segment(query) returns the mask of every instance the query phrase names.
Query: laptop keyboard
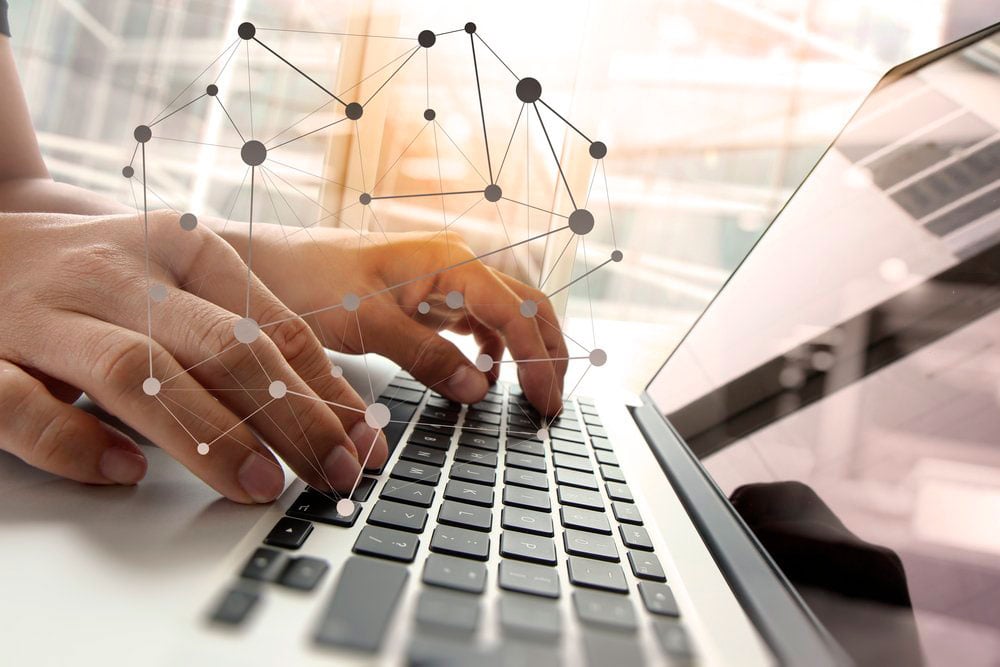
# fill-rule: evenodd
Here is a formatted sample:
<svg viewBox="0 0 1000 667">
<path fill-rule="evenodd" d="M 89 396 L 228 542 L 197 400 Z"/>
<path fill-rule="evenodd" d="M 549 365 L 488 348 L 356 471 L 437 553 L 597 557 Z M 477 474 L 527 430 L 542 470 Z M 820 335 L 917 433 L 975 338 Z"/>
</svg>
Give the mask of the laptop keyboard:
<svg viewBox="0 0 1000 667">
<path fill-rule="evenodd" d="M 580 397 L 547 426 L 548 438 L 539 437 L 544 421 L 515 386 L 495 385 L 482 402 L 465 407 L 428 390 L 404 371 L 395 378 L 379 400 L 389 406 L 392 420 L 385 430 L 391 453 L 384 469 L 366 470 L 352 496 L 354 510 L 348 517 L 338 514 L 336 498 L 307 487 L 292 503 L 242 569 L 243 583 L 230 589 L 213 612 L 214 621 L 233 626 L 245 622 L 267 586 L 246 586 L 248 581 L 308 590 L 316 589 L 331 568 L 325 559 L 292 555 L 305 545 L 317 524 L 344 529 L 363 521 L 313 638 L 321 644 L 377 652 L 410 576 L 421 578 L 414 619 L 420 626 L 444 629 L 451 637 L 476 631 L 481 597 L 490 585 L 500 588 L 499 621 L 503 630 L 550 641 L 561 632 L 560 608 L 549 601 L 569 596 L 579 622 L 618 633 L 633 633 L 648 622 L 663 652 L 674 658 L 691 659 L 691 649 L 680 621 L 680 612 L 617 458 L 592 401 Z M 428 541 L 428 553 L 419 572 L 411 570 L 423 541 Z M 563 568 L 572 590 L 564 590 L 558 569 Z M 499 522 L 499 540 L 495 540 L 494 522 Z M 636 583 L 630 586 L 625 567 Z"/>
</svg>

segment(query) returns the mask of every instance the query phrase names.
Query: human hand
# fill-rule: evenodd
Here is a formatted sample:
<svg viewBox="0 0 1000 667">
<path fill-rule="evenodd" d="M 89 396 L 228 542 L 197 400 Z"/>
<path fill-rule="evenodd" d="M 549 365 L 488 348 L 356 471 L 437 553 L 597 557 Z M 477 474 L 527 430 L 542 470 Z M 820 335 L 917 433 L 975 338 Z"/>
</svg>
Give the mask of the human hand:
<svg viewBox="0 0 1000 667">
<path fill-rule="evenodd" d="M 71 405 L 83 390 L 106 410 L 166 450 L 225 497 L 244 503 L 273 500 L 283 489 L 283 473 L 273 453 L 280 455 L 302 478 L 318 489 L 349 490 L 361 470 L 359 459 L 380 466 L 388 456 L 384 437 L 364 422 L 364 402 L 343 379 L 333 377 L 323 349 L 311 329 L 254 277 L 248 286 L 248 269 L 231 246 L 201 224 L 191 231 L 181 230 L 176 213 L 150 212 L 146 246 L 142 218 L 135 215 L 83 216 L 52 214 L 0 214 L 0 447 L 41 469 L 79 481 L 98 484 L 134 484 L 145 475 L 147 462 L 130 438 Z M 259 322 L 277 322 L 247 345 L 234 339 L 234 326 L 249 306 L 249 316 Z M 280 401 L 273 398 L 271 381 L 279 381 L 296 394 Z M 150 303 L 148 286 L 163 285 L 162 300 Z M 159 386 L 143 383 L 149 377 L 157 378 Z M 250 426 L 269 444 L 265 447 Z"/>
</svg>

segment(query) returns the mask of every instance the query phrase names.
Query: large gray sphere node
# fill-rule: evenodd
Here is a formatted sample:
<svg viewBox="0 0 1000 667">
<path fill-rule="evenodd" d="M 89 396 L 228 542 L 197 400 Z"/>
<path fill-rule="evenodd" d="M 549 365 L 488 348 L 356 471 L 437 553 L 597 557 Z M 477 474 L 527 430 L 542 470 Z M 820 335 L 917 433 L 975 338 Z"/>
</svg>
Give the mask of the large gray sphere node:
<svg viewBox="0 0 1000 667">
<path fill-rule="evenodd" d="M 515 90 L 518 99 L 525 103 L 533 103 L 540 99 L 542 92 L 542 88 L 540 82 L 536 79 L 529 76 L 518 81 Z"/>
<path fill-rule="evenodd" d="M 257 140 L 249 140 L 241 149 L 241 158 L 246 165 L 254 167 L 261 165 L 266 160 L 267 154 L 267 150 L 263 143 Z"/>
<path fill-rule="evenodd" d="M 498 202 L 502 197 L 502 189 L 497 184 L 489 184 L 484 190 L 484 196 L 487 201 L 492 202 Z"/>
<path fill-rule="evenodd" d="M 345 110 L 345 114 L 348 119 L 357 120 L 361 118 L 364 110 L 362 104 L 355 102 L 353 102 L 346 105 Z"/>
<path fill-rule="evenodd" d="M 585 235 L 593 230 L 595 222 L 593 214 L 589 211 L 585 209 L 577 209 L 570 214 L 568 223 L 572 232 L 578 235 Z"/>
<path fill-rule="evenodd" d="M 141 125 L 136 127 L 133 134 L 135 139 L 140 143 L 147 143 L 152 137 L 152 132 L 150 127 L 145 125 Z"/>
</svg>

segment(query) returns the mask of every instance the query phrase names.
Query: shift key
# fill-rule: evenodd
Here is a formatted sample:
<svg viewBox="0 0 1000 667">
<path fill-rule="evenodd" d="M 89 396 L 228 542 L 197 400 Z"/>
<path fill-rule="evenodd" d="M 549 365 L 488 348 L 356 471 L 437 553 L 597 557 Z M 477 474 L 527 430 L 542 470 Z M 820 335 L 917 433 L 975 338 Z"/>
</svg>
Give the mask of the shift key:
<svg viewBox="0 0 1000 667">
<path fill-rule="evenodd" d="M 372 652 L 378 649 L 408 575 L 406 567 L 353 555 L 346 560 L 332 597 L 324 612 L 315 637 L 318 643 Z"/>
</svg>

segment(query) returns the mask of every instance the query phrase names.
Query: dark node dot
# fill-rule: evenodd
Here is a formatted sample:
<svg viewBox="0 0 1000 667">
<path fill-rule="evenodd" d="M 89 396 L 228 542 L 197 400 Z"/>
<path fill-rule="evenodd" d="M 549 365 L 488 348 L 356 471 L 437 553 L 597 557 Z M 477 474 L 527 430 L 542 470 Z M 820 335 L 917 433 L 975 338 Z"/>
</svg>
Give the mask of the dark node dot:
<svg viewBox="0 0 1000 667">
<path fill-rule="evenodd" d="M 430 30 L 422 30 L 418 36 L 418 42 L 421 47 L 429 48 L 435 44 L 436 40 L 436 36 L 434 32 Z"/>
<path fill-rule="evenodd" d="M 255 37 L 256 30 L 255 25 L 249 22 L 243 22 L 238 28 L 238 35 L 241 39 L 245 40 L 249 40 Z"/>
<path fill-rule="evenodd" d="M 241 150 L 241 157 L 245 164 L 255 167 L 260 165 L 265 161 L 267 154 L 267 150 L 263 143 L 257 140 L 252 140 L 245 143 Z"/>
<path fill-rule="evenodd" d="M 135 172 L 133 166 L 125 166 L 122 170 L 122 174 L 125 178 L 130 179 L 134 176 Z"/>
<path fill-rule="evenodd" d="M 423 113 L 423 117 L 428 121 L 433 121 L 436 116 L 436 112 L 432 109 L 426 109 Z"/>
<path fill-rule="evenodd" d="M 467 33 L 471 34 L 475 33 L 477 29 L 476 24 L 472 22 L 469 22 L 465 24 L 464 28 Z"/>
<path fill-rule="evenodd" d="M 371 194 L 367 193 L 362 193 L 359 198 L 359 202 L 363 205 L 369 205 L 372 200 Z"/>
<path fill-rule="evenodd" d="M 594 141 L 596 142 L 591 143 L 589 149 L 590 156 L 596 159 L 601 159 L 605 157 L 607 153 L 607 147 L 605 143 L 598 141 Z"/>
<path fill-rule="evenodd" d="M 502 189 L 497 184 L 489 184 L 484 190 L 484 196 L 487 201 L 492 202 L 496 202 L 500 200 L 502 196 Z"/>
<path fill-rule="evenodd" d="M 141 125 L 136 127 L 134 131 L 134 138 L 140 143 L 145 143 L 149 141 L 152 136 L 152 132 L 150 127 L 145 125 Z"/>
<path fill-rule="evenodd" d="M 360 103 L 352 102 L 345 107 L 345 114 L 348 119 L 357 120 L 361 118 L 363 114 L 363 107 Z"/>
<path fill-rule="evenodd" d="M 572 232 L 578 235 L 585 235 L 591 232 L 594 228 L 595 220 L 591 212 L 585 209 L 577 209 L 570 214 L 568 221 L 569 226 Z"/>
<path fill-rule="evenodd" d="M 206 93 L 210 96 L 216 96 L 219 90 L 216 84 L 209 84 L 206 89 Z"/>
<path fill-rule="evenodd" d="M 526 77 L 518 82 L 516 86 L 516 95 L 523 103 L 534 103 L 541 97 L 542 89 L 540 82 L 532 77 Z"/>
<path fill-rule="evenodd" d="M 614 250 L 611 254 L 611 258 L 614 262 L 618 262 L 622 261 L 623 257 L 623 252 L 620 250 Z"/>
</svg>

